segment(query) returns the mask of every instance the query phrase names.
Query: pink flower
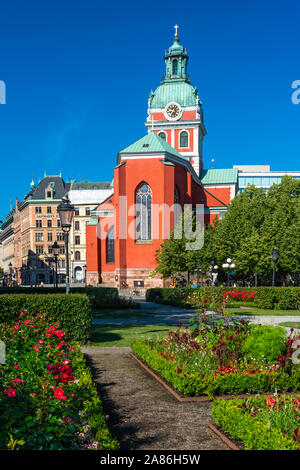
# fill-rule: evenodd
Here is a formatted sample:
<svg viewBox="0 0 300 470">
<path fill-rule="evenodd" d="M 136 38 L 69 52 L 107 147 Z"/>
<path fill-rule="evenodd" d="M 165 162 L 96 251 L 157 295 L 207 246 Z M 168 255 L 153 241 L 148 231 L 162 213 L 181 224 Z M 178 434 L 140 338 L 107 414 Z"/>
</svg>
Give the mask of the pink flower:
<svg viewBox="0 0 300 470">
<path fill-rule="evenodd" d="M 16 392 L 13 388 L 9 388 L 5 390 L 5 392 L 8 396 L 9 397 L 14 397 L 16 396 Z"/>
<path fill-rule="evenodd" d="M 14 378 L 16 379 L 12 379 L 12 383 L 20 383 L 25 381 L 22 379 Z"/>
<path fill-rule="evenodd" d="M 43 340 L 39 340 L 38 343 L 38 344 L 42 345 L 40 344 L 44 344 L 44 341 Z"/>
<path fill-rule="evenodd" d="M 17 365 L 12 366 L 16 369 L 18 369 L 20 367 Z"/>
</svg>

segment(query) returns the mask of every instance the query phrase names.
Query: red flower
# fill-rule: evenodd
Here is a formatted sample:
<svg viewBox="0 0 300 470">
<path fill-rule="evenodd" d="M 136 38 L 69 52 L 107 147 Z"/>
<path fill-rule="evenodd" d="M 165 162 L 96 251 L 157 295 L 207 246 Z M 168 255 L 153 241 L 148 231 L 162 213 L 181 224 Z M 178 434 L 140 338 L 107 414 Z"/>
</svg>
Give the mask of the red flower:
<svg viewBox="0 0 300 470">
<path fill-rule="evenodd" d="M 54 392 L 54 397 L 58 399 L 65 400 L 66 400 L 66 396 L 64 396 L 64 390 L 61 388 L 57 388 Z"/>
<path fill-rule="evenodd" d="M 8 396 L 9 397 L 14 397 L 16 396 L 16 392 L 13 388 L 9 388 L 5 390 L 5 392 Z"/>
</svg>

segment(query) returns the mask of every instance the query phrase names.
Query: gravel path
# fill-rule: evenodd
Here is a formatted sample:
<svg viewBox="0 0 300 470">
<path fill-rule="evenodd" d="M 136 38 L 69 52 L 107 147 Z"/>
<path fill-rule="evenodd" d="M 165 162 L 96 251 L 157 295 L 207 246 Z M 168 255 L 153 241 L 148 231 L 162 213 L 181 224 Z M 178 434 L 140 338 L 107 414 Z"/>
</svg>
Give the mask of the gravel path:
<svg viewBox="0 0 300 470">
<path fill-rule="evenodd" d="M 208 423 L 212 419 L 210 411 L 211 407 L 210 403 L 180 403 L 142 369 L 130 356 L 130 348 L 124 347 L 97 347 L 83 346 L 82 350 L 93 373 L 95 383 L 101 396 L 105 413 L 109 416 L 108 424 L 112 433 L 120 441 L 120 450 L 228 450 L 227 446 L 207 427 Z"/>
</svg>

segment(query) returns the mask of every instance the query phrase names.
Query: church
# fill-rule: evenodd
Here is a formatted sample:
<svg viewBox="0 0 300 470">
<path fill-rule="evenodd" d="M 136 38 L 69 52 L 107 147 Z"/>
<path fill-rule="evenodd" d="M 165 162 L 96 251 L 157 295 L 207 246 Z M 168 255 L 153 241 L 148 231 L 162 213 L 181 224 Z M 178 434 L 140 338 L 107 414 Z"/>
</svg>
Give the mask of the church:
<svg viewBox="0 0 300 470">
<path fill-rule="evenodd" d="M 197 88 L 192 85 L 187 72 L 188 55 L 186 49 L 180 44 L 176 25 L 173 43 L 164 56 L 165 66 L 165 73 L 160 84 L 155 91 L 151 90 L 148 102 L 147 117 L 145 125 L 148 132 L 137 141 L 119 151 L 114 172 L 112 193 L 92 213 L 86 225 L 86 284 L 112 283 L 119 288 L 148 287 L 163 287 L 163 282 L 159 277 L 149 277 L 156 265 L 155 254 L 161 244 L 167 237 L 164 222 L 169 215 L 171 231 L 176 220 L 176 207 L 203 205 L 204 225 L 211 224 L 216 217 L 222 219 L 228 205 L 238 191 L 238 169 L 203 169 L 203 141 L 206 134 L 202 105 Z"/>
</svg>

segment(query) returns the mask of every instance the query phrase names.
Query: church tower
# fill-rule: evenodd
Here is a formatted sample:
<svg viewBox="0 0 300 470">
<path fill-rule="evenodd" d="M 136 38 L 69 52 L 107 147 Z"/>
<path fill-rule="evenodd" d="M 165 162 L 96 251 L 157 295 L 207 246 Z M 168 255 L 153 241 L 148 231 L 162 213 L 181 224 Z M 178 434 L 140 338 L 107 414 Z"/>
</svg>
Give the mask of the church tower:
<svg viewBox="0 0 300 470">
<path fill-rule="evenodd" d="M 162 79 L 161 83 L 154 92 L 151 90 L 148 102 L 148 113 L 147 120 L 145 124 L 149 132 L 152 130 L 185 157 L 189 157 L 191 163 L 198 176 L 203 167 L 202 158 L 202 153 L 203 139 L 206 133 L 203 121 L 203 111 L 197 88 L 191 85 L 189 76 L 187 74 L 187 67 L 188 57 L 187 52 L 180 43 L 177 31 L 178 26 L 176 24 L 173 44 L 164 55 L 166 71 Z"/>
</svg>

